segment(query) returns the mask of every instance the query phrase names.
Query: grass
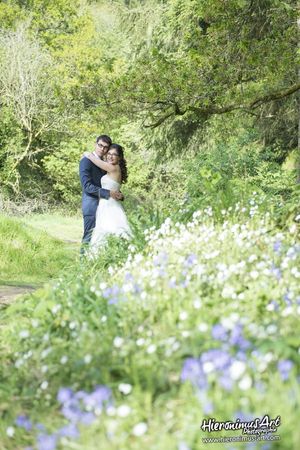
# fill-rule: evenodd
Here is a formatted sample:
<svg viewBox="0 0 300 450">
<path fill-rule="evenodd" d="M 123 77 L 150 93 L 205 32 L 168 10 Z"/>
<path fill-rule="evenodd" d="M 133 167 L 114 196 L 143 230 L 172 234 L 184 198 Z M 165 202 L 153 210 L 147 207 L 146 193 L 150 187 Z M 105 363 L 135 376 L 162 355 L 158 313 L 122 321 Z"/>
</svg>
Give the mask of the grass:
<svg viewBox="0 0 300 450">
<path fill-rule="evenodd" d="M 74 263 L 76 253 L 74 248 L 62 241 L 49 235 L 48 233 L 30 225 L 24 224 L 21 220 L 0 215 L 0 275 L 1 273 L 0 283 L 13 286 L 25 284 L 40 284 L 56 277 L 67 267 Z M 50 216 L 43 221 L 50 224 Z M 42 225 L 42 219 L 39 217 L 39 224 Z"/>
<path fill-rule="evenodd" d="M 61 214 L 55 213 L 47 214 L 34 214 L 24 217 L 22 220 L 25 224 L 40 230 L 47 232 L 51 236 L 57 239 L 62 240 L 69 242 L 79 243 L 81 240 L 83 227 L 82 220 L 82 216 L 68 216 Z"/>
</svg>

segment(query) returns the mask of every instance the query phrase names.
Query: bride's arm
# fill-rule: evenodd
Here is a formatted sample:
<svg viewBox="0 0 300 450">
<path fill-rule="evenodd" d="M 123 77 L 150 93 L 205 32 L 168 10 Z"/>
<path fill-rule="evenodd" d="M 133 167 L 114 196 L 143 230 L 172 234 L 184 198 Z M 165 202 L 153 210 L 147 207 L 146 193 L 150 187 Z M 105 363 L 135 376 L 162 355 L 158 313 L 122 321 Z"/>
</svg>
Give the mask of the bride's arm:
<svg viewBox="0 0 300 450">
<path fill-rule="evenodd" d="M 115 166 L 104 161 L 96 157 L 91 153 L 87 152 L 86 151 L 83 155 L 83 156 L 88 158 L 91 162 L 100 168 L 109 173 L 114 171 L 115 170 Z"/>
</svg>

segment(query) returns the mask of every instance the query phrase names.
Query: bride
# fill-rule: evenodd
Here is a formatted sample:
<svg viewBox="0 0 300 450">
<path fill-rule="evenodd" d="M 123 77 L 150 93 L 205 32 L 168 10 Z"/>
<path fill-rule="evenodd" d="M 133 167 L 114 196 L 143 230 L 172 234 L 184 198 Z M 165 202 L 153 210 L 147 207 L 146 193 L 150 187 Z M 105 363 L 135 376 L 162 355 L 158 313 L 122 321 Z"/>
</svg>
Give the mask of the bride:
<svg viewBox="0 0 300 450">
<path fill-rule="evenodd" d="M 100 246 L 104 244 L 108 235 L 116 235 L 126 238 L 130 238 L 132 234 L 123 207 L 120 202 L 111 197 L 108 199 L 100 198 L 99 204 L 96 213 L 96 223 L 92 235 L 90 244 L 92 253 L 95 254 Z M 101 184 L 102 188 L 110 190 L 119 191 L 121 184 L 126 182 L 127 178 L 127 168 L 124 156 L 123 148 L 117 144 L 111 144 L 106 155 L 106 161 L 99 159 L 89 152 L 85 152 L 83 156 L 88 158 L 94 164 L 108 173 L 101 178 Z"/>
</svg>

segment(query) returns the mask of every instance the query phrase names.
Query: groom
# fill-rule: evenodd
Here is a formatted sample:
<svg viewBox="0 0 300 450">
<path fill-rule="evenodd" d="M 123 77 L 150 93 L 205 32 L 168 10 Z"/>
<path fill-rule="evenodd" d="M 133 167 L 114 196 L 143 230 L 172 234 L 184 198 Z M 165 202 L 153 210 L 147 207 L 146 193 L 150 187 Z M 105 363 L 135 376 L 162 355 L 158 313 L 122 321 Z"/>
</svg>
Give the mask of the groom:
<svg viewBox="0 0 300 450">
<path fill-rule="evenodd" d="M 84 248 L 90 243 L 92 232 L 95 226 L 96 216 L 96 212 L 100 198 L 109 199 L 110 196 L 116 200 L 122 200 L 123 196 L 122 193 L 101 188 L 101 177 L 107 173 L 95 165 L 87 158 L 85 157 L 81 159 L 79 167 L 79 172 L 82 189 L 82 209 L 84 224 L 84 231 L 82 241 L 81 254 L 84 255 Z M 97 157 L 101 159 L 105 156 L 112 142 L 111 138 L 106 135 L 101 135 L 97 137 L 95 148 L 93 154 Z"/>
</svg>

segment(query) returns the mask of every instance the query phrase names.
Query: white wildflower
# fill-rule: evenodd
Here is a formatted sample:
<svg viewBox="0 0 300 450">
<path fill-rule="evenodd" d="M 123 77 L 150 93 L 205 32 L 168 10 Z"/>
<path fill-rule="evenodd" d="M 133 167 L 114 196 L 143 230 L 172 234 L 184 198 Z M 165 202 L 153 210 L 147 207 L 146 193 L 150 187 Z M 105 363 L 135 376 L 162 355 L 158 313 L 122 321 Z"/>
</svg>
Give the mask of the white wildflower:
<svg viewBox="0 0 300 450">
<path fill-rule="evenodd" d="M 19 336 L 21 339 L 25 339 L 29 337 L 30 334 L 28 330 L 22 330 L 21 332 L 20 330 Z"/>
<path fill-rule="evenodd" d="M 193 305 L 196 310 L 197 308 L 197 310 L 201 308 L 202 304 L 200 300 L 197 299 L 193 301 Z"/>
<path fill-rule="evenodd" d="M 124 339 L 118 336 L 117 335 L 114 339 L 113 343 L 116 348 L 120 348 L 123 344 L 124 343 Z"/>
<path fill-rule="evenodd" d="M 117 414 L 119 417 L 123 417 L 123 418 L 128 416 L 131 412 L 131 408 L 127 405 L 122 405 L 117 408 Z"/>
<path fill-rule="evenodd" d="M 206 332 L 208 329 L 208 325 L 205 323 L 203 322 L 198 325 L 198 330 L 201 332 Z"/>
<path fill-rule="evenodd" d="M 230 375 L 233 380 L 236 380 L 240 378 L 240 377 L 244 372 L 246 368 L 246 364 L 244 362 L 240 361 L 234 361 L 230 367 L 229 370 Z"/>
<path fill-rule="evenodd" d="M 147 349 L 147 353 L 150 354 L 154 353 L 155 352 L 157 348 L 155 344 L 151 344 Z"/>
<path fill-rule="evenodd" d="M 43 381 L 41 384 L 40 388 L 43 390 L 46 390 L 48 387 L 48 383 L 49 385 L 48 381 Z"/>
<path fill-rule="evenodd" d="M 138 338 L 136 342 L 137 346 L 141 346 L 145 344 L 145 339 L 143 338 Z"/>
<path fill-rule="evenodd" d="M 147 432 L 148 427 L 146 423 L 145 422 L 141 422 L 137 424 L 136 424 L 133 429 L 133 434 L 138 437 L 142 436 L 143 435 Z"/>
<path fill-rule="evenodd" d="M 252 380 L 250 376 L 249 375 L 245 375 L 240 381 L 238 385 L 241 390 L 248 390 L 252 385 Z"/>
<path fill-rule="evenodd" d="M 88 354 L 84 356 L 84 363 L 86 364 L 90 364 L 92 360 L 92 356 L 89 354 Z"/>
<path fill-rule="evenodd" d="M 130 393 L 132 390 L 132 386 L 130 384 L 124 383 L 120 383 L 118 387 L 119 391 L 125 395 L 131 394 Z"/>
<path fill-rule="evenodd" d="M 179 319 L 183 321 L 187 319 L 188 317 L 188 313 L 185 311 L 181 311 L 179 315 Z"/>
<path fill-rule="evenodd" d="M 6 429 L 6 433 L 8 437 L 13 437 L 15 433 L 15 431 L 14 427 L 10 426 Z"/>
</svg>

